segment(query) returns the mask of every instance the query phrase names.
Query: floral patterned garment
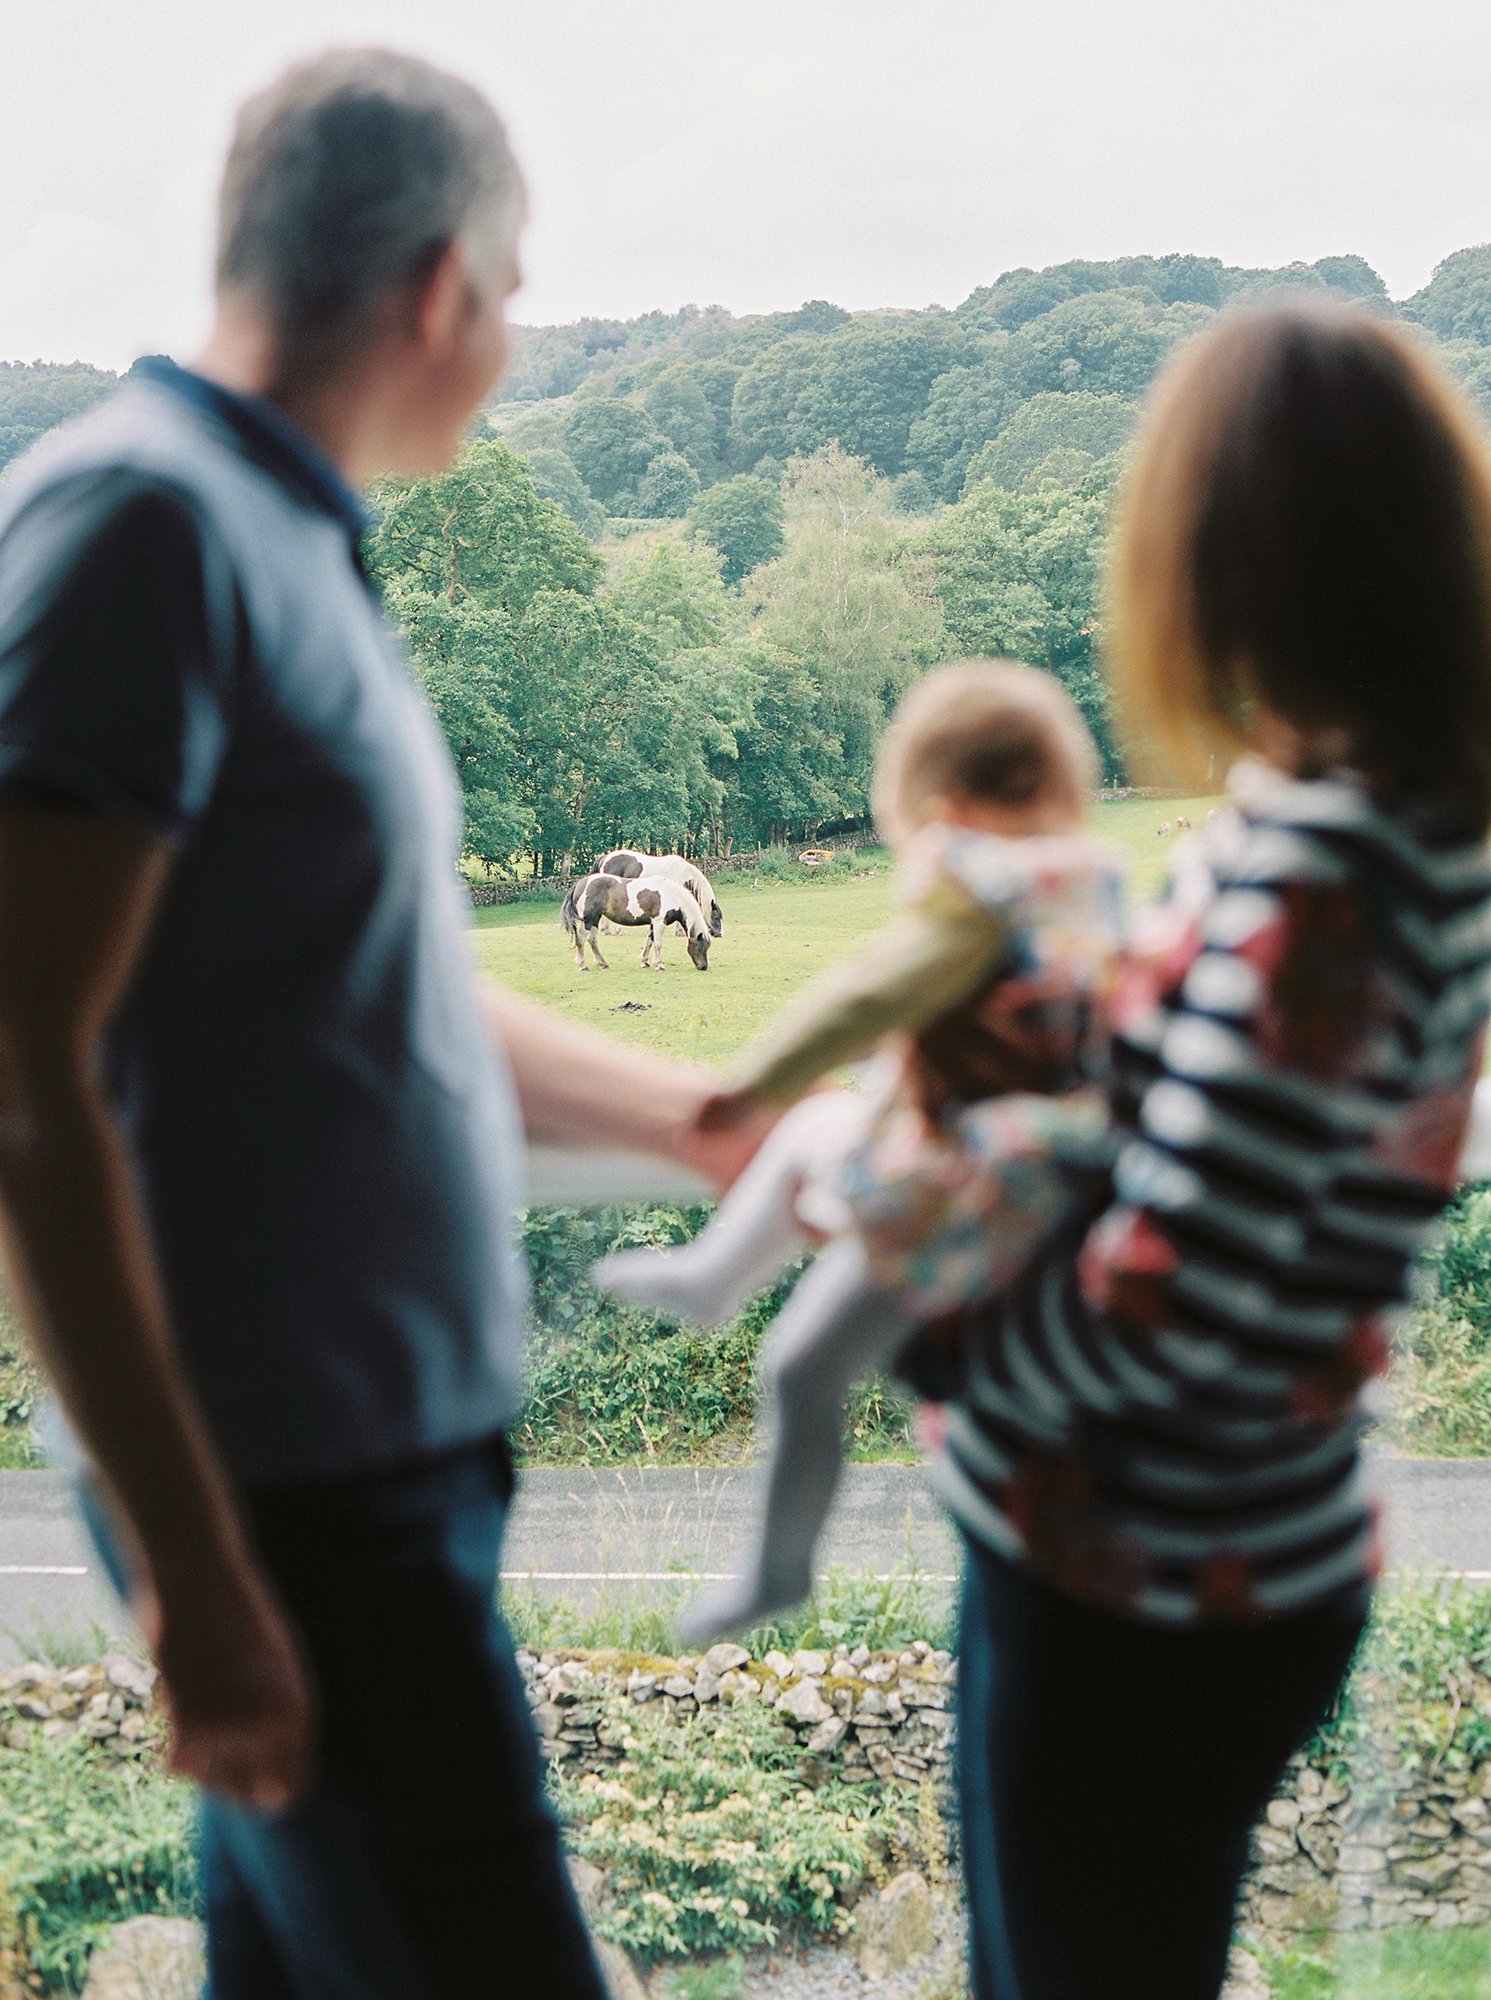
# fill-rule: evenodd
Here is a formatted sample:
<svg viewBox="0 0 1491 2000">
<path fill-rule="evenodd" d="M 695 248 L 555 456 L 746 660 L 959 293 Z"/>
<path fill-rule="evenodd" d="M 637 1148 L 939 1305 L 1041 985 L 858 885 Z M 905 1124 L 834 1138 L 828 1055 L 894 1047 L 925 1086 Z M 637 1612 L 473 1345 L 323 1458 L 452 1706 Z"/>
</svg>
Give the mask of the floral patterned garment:
<svg viewBox="0 0 1491 2000">
<path fill-rule="evenodd" d="M 1004 1289 L 1072 1209 L 1081 1171 L 1108 1162 L 1111 1123 L 1106 1096 L 1095 1080 L 1106 1070 L 1109 1006 L 1121 973 L 1122 882 L 1119 861 L 1109 848 L 1083 836 L 1014 840 L 938 825 L 913 842 L 903 869 L 902 899 L 946 917 L 963 907 L 998 915 L 1005 940 L 993 978 L 957 1012 L 956 1035 L 944 1037 L 945 1015 L 927 1036 L 913 1037 L 901 1064 L 881 1064 L 870 1088 L 878 1103 L 867 1138 L 831 1174 L 816 1200 L 860 1236 L 879 1284 L 900 1292 L 920 1320 L 932 1320 Z M 977 1073 L 1044 1085 L 961 1103 L 926 1044 L 934 1035 Z"/>
<path fill-rule="evenodd" d="M 966 1532 L 1071 1590 L 1161 1621 L 1249 1617 L 1303 1607 L 1370 1579 L 1377 1565 L 1376 1510 L 1359 1465 L 1366 1387 L 1386 1366 L 1394 1317 L 1407 1298 L 1410 1269 L 1451 1189 L 1481 1057 L 1491 968 L 1491 865 L 1483 842 L 1453 841 L 1379 806 L 1351 773 L 1305 783 L 1249 762 L 1232 774 L 1232 803 L 1179 855 L 1173 892 L 1138 930 L 1112 1007 L 1117 1161 L 1097 1200 L 1063 1227 L 968 1336 L 932 1476 Z"/>
</svg>

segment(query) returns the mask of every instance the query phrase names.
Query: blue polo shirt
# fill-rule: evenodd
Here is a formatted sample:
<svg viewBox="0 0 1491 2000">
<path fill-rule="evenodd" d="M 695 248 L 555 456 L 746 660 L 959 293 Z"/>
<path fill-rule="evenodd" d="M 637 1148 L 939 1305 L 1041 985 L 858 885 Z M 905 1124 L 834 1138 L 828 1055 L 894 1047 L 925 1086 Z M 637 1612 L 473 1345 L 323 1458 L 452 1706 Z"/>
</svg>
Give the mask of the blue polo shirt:
<svg viewBox="0 0 1491 2000">
<path fill-rule="evenodd" d="M 275 410 L 164 363 L 143 364 L 112 399 L 43 441 L 0 482 L 0 801 L 60 797 L 153 826 L 176 850 L 164 905 L 110 1050 L 110 1090 L 131 1143 L 182 1352 L 226 1462 L 247 1483 L 329 1476 L 409 1461 L 482 1437 L 510 1422 L 518 1406 L 526 1284 L 512 1229 L 521 1194 L 522 1143 L 510 1081 L 480 1018 L 457 869 L 462 804 L 445 743 L 359 564 L 363 509 L 326 458 Z"/>
</svg>

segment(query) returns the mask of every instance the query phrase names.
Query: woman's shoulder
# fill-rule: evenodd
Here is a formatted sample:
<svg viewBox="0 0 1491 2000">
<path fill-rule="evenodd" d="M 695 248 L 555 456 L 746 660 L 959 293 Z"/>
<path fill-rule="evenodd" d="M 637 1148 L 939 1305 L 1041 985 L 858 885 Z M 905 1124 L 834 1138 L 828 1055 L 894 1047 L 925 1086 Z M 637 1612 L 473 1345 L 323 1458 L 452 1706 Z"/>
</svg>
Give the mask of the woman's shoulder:
<svg viewBox="0 0 1491 2000">
<path fill-rule="evenodd" d="M 1246 1031 L 1255 1057 L 1268 1066 L 1326 1080 L 1403 1065 L 1399 1023 L 1405 1009 L 1413 1016 L 1415 1048 L 1440 1016 L 1439 1002 L 1453 985 L 1472 1012 L 1491 968 L 1491 861 L 1484 842 L 1437 842 L 1407 814 L 1385 810 L 1362 781 L 1347 773 L 1303 781 L 1251 764 L 1231 774 L 1232 805 L 1205 829 L 1169 902 L 1139 934 L 1160 1000 L 1186 1021 Z"/>
<path fill-rule="evenodd" d="M 1438 823 L 1422 808 L 1389 806 L 1376 798 L 1364 777 L 1347 770 L 1309 778 L 1294 778 L 1256 760 L 1244 760 L 1229 775 L 1230 808 L 1219 853 L 1230 879 L 1260 882 L 1298 880 L 1368 888 L 1378 901 L 1388 897 L 1462 903 L 1491 899 L 1491 850 L 1484 836 L 1470 837 Z"/>
</svg>

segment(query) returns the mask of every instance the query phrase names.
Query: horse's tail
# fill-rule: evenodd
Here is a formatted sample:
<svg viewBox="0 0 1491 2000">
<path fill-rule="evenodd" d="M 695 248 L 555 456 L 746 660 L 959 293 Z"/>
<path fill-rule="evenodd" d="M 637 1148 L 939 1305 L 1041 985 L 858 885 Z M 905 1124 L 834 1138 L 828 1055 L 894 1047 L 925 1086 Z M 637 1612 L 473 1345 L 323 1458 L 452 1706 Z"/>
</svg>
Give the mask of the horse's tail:
<svg viewBox="0 0 1491 2000">
<path fill-rule="evenodd" d="M 577 883 L 571 883 L 562 901 L 560 913 L 560 922 L 566 934 L 573 937 L 578 929 Z"/>
</svg>

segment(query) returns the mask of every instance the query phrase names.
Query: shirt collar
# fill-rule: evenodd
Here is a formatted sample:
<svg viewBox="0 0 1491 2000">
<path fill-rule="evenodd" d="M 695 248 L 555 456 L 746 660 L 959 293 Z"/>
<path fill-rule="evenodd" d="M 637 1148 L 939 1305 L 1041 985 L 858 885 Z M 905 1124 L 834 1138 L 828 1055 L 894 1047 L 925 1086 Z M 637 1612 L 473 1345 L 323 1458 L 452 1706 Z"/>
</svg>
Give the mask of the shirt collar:
<svg viewBox="0 0 1491 2000">
<path fill-rule="evenodd" d="M 372 521 L 368 508 L 321 447 L 267 399 L 238 393 L 165 357 L 155 356 L 137 361 L 133 373 L 174 394 L 227 426 L 240 444 L 256 461 L 345 526 L 354 543 L 359 542 Z"/>
</svg>

